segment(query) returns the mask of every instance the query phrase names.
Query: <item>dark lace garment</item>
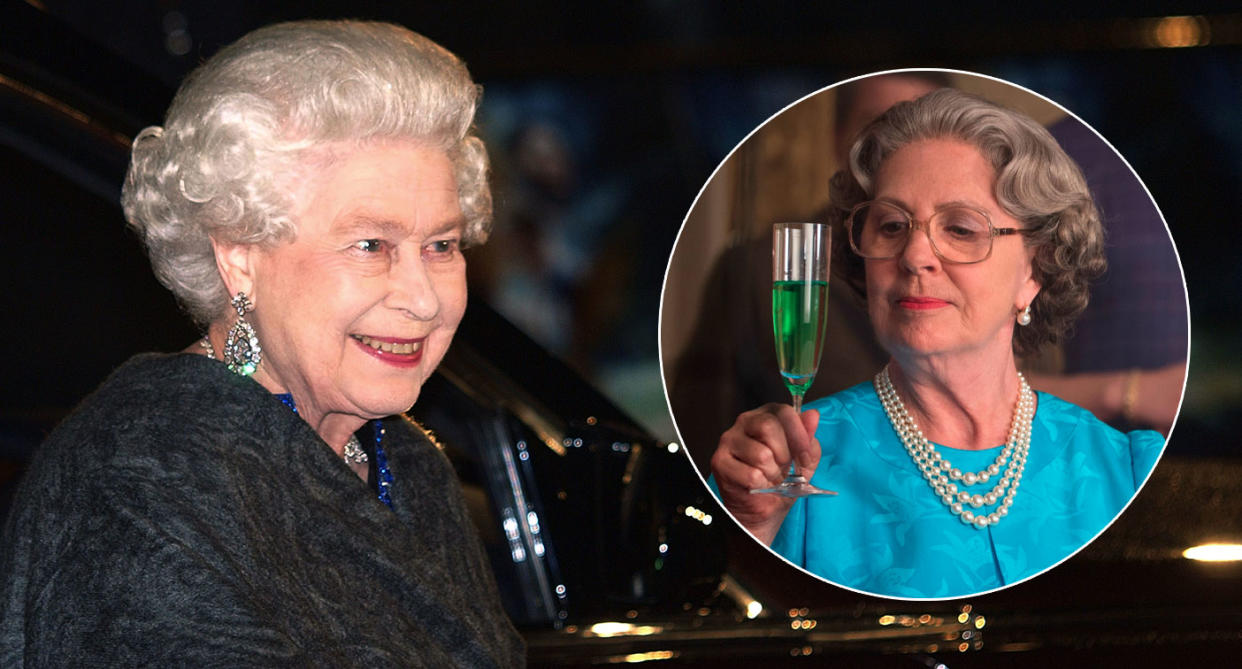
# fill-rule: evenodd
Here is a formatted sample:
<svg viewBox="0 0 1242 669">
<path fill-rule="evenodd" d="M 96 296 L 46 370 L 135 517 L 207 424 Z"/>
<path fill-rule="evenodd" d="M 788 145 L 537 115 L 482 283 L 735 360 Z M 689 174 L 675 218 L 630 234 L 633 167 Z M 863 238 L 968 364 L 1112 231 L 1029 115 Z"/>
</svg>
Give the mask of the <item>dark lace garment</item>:
<svg viewBox="0 0 1242 669">
<path fill-rule="evenodd" d="M 36 455 L 17 497 L 0 546 L 0 666 L 28 666 L 173 664 L 179 666 L 437 666 L 502 667 L 523 664 L 524 645 L 500 606 L 496 587 L 449 462 L 417 427 L 398 417 L 385 420 L 385 446 L 393 476 L 391 510 L 332 452 L 309 426 L 253 380 L 232 375 L 222 364 L 194 354 L 138 356 L 121 367 L 53 432 Z"/>
</svg>

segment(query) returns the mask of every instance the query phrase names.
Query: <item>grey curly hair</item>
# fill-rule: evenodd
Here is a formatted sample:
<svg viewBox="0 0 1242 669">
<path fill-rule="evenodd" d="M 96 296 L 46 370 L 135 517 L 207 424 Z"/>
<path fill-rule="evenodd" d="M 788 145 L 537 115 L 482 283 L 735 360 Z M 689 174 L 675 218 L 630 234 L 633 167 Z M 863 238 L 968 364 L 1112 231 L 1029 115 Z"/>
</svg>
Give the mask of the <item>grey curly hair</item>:
<svg viewBox="0 0 1242 669">
<path fill-rule="evenodd" d="M 1023 355 L 1036 352 L 1043 344 L 1060 342 L 1089 301 L 1089 283 L 1105 271 L 1104 230 L 1081 170 L 1042 126 L 1027 116 L 965 93 L 946 87 L 912 101 L 897 104 L 863 130 L 851 148 L 849 169 L 838 172 L 830 181 L 830 222 L 840 230 L 852 207 L 874 196 L 874 178 L 883 162 L 903 146 L 919 140 L 953 138 L 976 146 L 996 171 L 995 195 L 1002 208 L 1032 232 L 1023 235 L 1026 244 L 1034 249 L 1033 272 L 1042 289 L 1031 307 L 1032 323 L 1015 329 L 1013 349 Z M 847 283 L 865 298 L 865 262 L 850 251 L 848 244 L 837 244 L 835 266 Z"/>
<path fill-rule="evenodd" d="M 454 168 L 460 206 L 465 219 L 464 244 L 482 244 L 490 232 L 492 207 L 486 150 L 472 126 L 480 91 L 459 58 L 423 36 L 393 24 L 350 21 L 305 21 L 277 24 L 253 31 L 220 51 L 191 74 L 177 92 L 162 127 L 148 127 L 136 136 L 121 201 L 127 219 L 143 240 L 155 272 L 195 321 L 204 326 L 226 313 L 230 298 L 217 269 L 211 241 L 270 245 L 293 237 L 293 191 L 308 163 L 328 146 L 407 138 L 445 151 Z"/>
</svg>

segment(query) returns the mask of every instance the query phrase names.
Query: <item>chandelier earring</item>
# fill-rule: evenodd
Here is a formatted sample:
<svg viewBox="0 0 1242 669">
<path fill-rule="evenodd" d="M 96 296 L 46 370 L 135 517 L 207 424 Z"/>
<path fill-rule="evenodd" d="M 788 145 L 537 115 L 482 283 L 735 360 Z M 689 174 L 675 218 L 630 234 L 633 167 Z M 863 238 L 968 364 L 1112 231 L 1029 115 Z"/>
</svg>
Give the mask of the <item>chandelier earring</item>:
<svg viewBox="0 0 1242 669">
<path fill-rule="evenodd" d="M 1024 326 L 1029 325 L 1032 319 L 1031 308 L 1029 304 L 1018 313 L 1016 320 L 1019 326 Z"/>
<path fill-rule="evenodd" d="M 245 314 L 254 310 L 254 305 L 243 291 L 232 298 L 231 303 L 238 315 L 237 320 L 228 331 L 223 356 L 229 370 L 242 376 L 248 376 L 254 373 L 261 360 L 261 348 L 257 334 L 252 326 L 245 318 Z"/>
</svg>

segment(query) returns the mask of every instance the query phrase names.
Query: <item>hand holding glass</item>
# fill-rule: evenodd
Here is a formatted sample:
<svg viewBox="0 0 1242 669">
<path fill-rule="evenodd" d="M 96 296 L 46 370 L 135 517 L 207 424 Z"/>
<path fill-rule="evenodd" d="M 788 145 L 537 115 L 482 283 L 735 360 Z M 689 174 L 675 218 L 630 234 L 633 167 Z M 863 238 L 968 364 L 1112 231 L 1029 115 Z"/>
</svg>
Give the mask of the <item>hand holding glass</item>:
<svg viewBox="0 0 1242 669">
<path fill-rule="evenodd" d="M 826 321 L 831 244 L 831 229 L 828 225 L 813 223 L 777 223 L 773 229 L 773 277 L 772 308 L 777 357 L 782 377 L 791 395 L 794 409 L 800 413 L 803 396 L 815 377 L 822 352 Z M 791 462 L 789 475 L 778 487 L 751 489 L 750 493 L 768 493 L 791 497 L 837 493 L 812 486 L 798 471 L 796 461 Z"/>
</svg>

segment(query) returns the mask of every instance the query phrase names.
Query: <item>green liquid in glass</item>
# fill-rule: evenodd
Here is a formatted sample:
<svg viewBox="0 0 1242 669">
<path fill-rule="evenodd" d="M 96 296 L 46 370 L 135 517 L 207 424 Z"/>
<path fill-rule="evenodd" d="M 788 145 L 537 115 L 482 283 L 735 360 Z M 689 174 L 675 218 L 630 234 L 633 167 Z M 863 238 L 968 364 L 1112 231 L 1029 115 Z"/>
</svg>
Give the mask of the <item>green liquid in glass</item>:
<svg viewBox="0 0 1242 669">
<path fill-rule="evenodd" d="M 791 393 L 799 396 L 803 395 L 814 379 L 820 360 L 825 330 L 828 295 L 828 284 L 824 281 L 774 281 L 772 298 L 774 330 L 778 363 L 785 384 Z"/>
</svg>

